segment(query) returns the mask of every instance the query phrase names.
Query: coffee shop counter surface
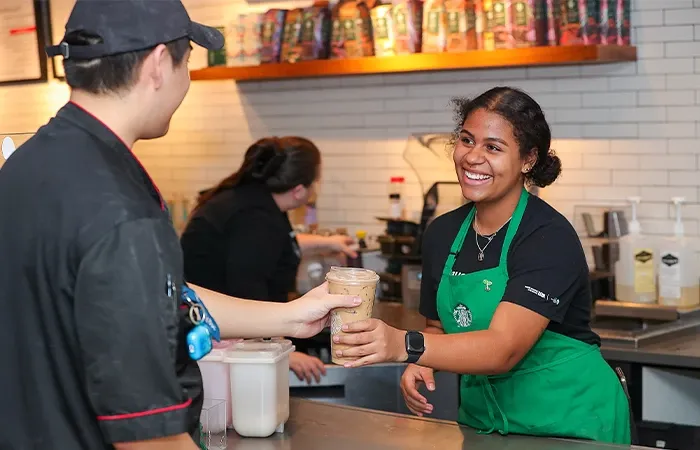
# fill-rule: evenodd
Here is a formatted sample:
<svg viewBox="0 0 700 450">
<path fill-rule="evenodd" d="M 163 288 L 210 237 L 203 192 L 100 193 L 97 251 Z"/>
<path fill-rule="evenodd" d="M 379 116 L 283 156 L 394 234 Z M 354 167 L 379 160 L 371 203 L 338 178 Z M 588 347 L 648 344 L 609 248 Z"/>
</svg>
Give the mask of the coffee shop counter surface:
<svg viewBox="0 0 700 450">
<path fill-rule="evenodd" d="M 472 430 L 451 422 L 322 403 L 292 398 L 290 405 L 290 418 L 285 427 L 284 433 L 277 433 L 267 438 L 242 438 L 229 430 L 227 449 L 238 450 L 427 450 L 580 450 L 613 450 L 646 449 L 638 446 L 618 446 L 600 443 L 511 435 L 503 437 L 498 434 L 481 435 Z"/>
<path fill-rule="evenodd" d="M 682 336 L 670 337 L 638 348 L 626 347 L 617 347 L 604 342 L 601 348 L 604 358 L 614 361 L 692 369 L 700 369 L 700 329 L 693 333 Z M 425 319 L 417 310 L 405 308 L 401 303 L 376 302 L 373 316 L 382 320 L 394 327 L 407 330 L 422 330 L 425 326 Z"/>
</svg>

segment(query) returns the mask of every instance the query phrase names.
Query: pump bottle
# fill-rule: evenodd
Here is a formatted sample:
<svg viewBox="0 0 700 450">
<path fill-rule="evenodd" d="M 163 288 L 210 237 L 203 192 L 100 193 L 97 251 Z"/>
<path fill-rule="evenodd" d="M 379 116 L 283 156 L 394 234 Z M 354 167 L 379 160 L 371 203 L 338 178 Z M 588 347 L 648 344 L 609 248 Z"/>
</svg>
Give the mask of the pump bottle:
<svg viewBox="0 0 700 450">
<path fill-rule="evenodd" d="M 681 215 L 681 206 L 685 199 L 681 197 L 675 197 L 671 199 L 675 207 L 675 219 L 673 235 L 663 238 L 660 242 L 657 265 L 659 269 L 658 279 L 659 297 L 659 304 L 683 308 L 695 306 L 700 303 L 700 271 L 695 246 L 695 242 L 684 235 L 684 228 Z"/>
<path fill-rule="evenodd" d="M 637 217 L 637 208 L 641 199 L 637 197 L 627 198 L 631 205 L 632 213 L 628 234 L 619 239 L 619 259 L 615 266 L 615 296 L 617 300 L 624 302 L 643 303 L 647 304 L 656 303 L 657 295 L 656 289 L 655 260 L 655 249 L 654 240 L 649 236 L 642 234 L 641 226 Z"/>
</svg>

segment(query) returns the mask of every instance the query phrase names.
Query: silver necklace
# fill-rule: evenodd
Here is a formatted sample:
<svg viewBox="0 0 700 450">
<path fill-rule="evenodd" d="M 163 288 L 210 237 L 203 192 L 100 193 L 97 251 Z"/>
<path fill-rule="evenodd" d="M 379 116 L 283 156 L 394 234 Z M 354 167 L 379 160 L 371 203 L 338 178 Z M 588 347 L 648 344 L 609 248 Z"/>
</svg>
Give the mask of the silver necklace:
<svg viewBox="0 0 700 450">
<path fill-rule="evenodd" d="M 477 259 L 481 263 L 484 259 L 484 253 L 486 249 L 496 235 L 512 218 L 512 216 L 505 222 L 495 232 L 490 235 L 481 235 L 478 225 L 477 218 L 477 214 L 475 213 L 474 223 L 475 231 L 476 231 L 475 236 L 475 242 L 479 251 Z M 484 245 L 483 249 L 480 245 L 478 238 L 480 235 L 485 238 L 489 241 Z"/>
</svg>

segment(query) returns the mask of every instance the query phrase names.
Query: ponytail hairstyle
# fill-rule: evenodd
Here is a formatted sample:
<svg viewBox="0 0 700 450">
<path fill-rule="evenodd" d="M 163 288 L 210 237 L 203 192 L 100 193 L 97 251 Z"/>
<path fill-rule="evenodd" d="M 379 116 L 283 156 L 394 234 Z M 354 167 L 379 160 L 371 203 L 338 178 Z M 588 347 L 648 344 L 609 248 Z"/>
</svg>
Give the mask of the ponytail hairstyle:
<svg viewBox="0 0 700 450">
<path fill-rule="evenodd" d="M 255 142 L 246 151 L 243 162 L 239 170 L 226 178 L 213 188 L 202 192 L 199 197 L 197 207 L 201 206 L 222 191 L 247 184 L 258 183 L 264 185 L 272 193 L 282 193 L 290 190 L 299 185 L 309 188 L 318 177 L 321 160 L 320 151 L 311 141 L 305 138 L 294 136 L 286 137 L 266 137 Z"/>
</svg>

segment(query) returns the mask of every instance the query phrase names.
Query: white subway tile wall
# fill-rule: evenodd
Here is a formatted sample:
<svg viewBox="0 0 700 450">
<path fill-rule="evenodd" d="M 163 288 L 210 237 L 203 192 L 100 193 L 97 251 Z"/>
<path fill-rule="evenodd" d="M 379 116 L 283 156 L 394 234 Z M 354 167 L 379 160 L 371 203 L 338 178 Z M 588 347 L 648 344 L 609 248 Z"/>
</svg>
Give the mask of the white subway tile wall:
<svg viewBox="0 0 700 450">
<path fill-rule="evenodd" d="M 266 135 L 304 135 L 314 140 L 323 151 L 324 167 L 318 217 L 324 226 L 381 231 L 382 225 L 374 218 L 387 212 L 387 186 L 391 176 L 405 176 L 408 207 L 413 214 L 422 207 L 422 193 L 417 178 L 402 156 L 410 132 L 449 132 L 453 127 L 450 97 L 475 95 L 498 84 L 524 88 L 541 103 L 551 124 L 555 140 L 552 145 L 563 159 L 562 179 L 539 193 L 573 221 L 578 205 L 623 205 L 627 196 L 641 195 L 644 201 L 639 213 L 646 231 L 653 233 L 670 232 L 674 214 L 668 203 L 672 196 L 684 196 L 688 203 L 684 219 L 687 233 L 698 234 L 700 217 L 700 0 L 632 0 L 633 41 L 639 52 L 639 62 L 594 66 L 546 67 L 353 77 L 237 84 L 232 81 L 193 82 L 190 93 L 173 120 L 170 133 L 162 139 L 137 144 L 135 151 L 168 199 L 183 196 L 192 200 L 197 191 L 210 186 L 236 169 L 246 148 L 253 140 Z M 69 96 L 66 86 L 59 81 L 46 84 L 0 87 L 0 132 L 33 131 L 47 121 Z M 261 11 L 273 6 L 289 8 L 306 2 L 250 3 L 228 0 L 185 0 L 193 19 L 222 26 L 246 8 Z M 197 68 L 207 60 L 204 51 L 196 50 L 190 64 Z M 443 176 L 451 181 L 454 175 L 447 169 Z"/>
</svg>

